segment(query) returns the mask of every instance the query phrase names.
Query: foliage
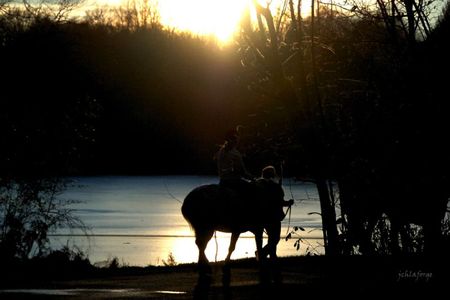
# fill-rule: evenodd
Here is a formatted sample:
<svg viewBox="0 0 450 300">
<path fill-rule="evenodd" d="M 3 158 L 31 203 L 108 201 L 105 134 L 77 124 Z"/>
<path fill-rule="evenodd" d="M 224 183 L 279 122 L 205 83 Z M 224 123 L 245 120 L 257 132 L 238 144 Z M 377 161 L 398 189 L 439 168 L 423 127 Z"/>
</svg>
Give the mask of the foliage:
<svg viewBox="0 0 450 300">
<path fill-rule="evenodd" d="M 441 0 L 421 1 L 412 0 L 404 1 L 390 1 L 380 0 L 372 2 L 356 0 L 345 1 L 346 6 L 351 8 L 351 12 L 356 16 L 362 16 L 366 18 L 379 19 L 383 22 L 387 32 L 393 40 L 402 39 L 406 38 L 410 42 L 414 42 L 417 40 L 424 40 L 428 38 L 433 28 L 433 24 L 435 20 L 437 8 L 445 2 Z"/>
<path fill-rule="evenodd" d="M 302 237 L 302 233 L 300 233 L 305 231 L 304 227 L 298 226 L 294 226 L 291 231 L 286 235 L 285 240 L 288 241 L 292 239 L 294 240 L 293 248 L 294 247 L 298 251 L 300 250 L 301 246 L 302 245 L 306 246 L 305 250 L 305 255 L 309 256 L 312 255 L 319 255 L 321 254 L 319 250 L 317 248 L 322 245 L 314 245 L 306 238 Z M 308 234 L 315 230 L 313 229 L 308 232 Z"/>
<path fill-rule="evenodd" d="M 75 202 L 70 200 L 62 199 L 58 197 L 65 187 L 67 183 L 61 180 L 53 178 L 25 179 L 5 181 L 2 177 L 0 188 L 0 249 L 1 257 L 5 259 L 16 257 L 25 259 L 31 257 L 37 256 L 39 257 L 48 254 L 48 234 L 61 227 L 85 230 L 85 227 L 79 218 L 73 215 L 73 210 L 69 206 Z"/>
<path fill-rule="evenodd" d="M 101 7 L 97 7 L 91 10 L 86 11 L 85 21 L 90 24 L 95 25 L 123 28 L 129 30 L 143 30 L 153 28 L 157 28 L 161 29 L 160 16 L 154 2 L 149 0 L 129 0 L 124 5 L 116 7 L 107 6 Z"/>
<path fill-rule="evenodd" d="M 110 262 L 108 266 L 109 269 L 117 269 L 119 266 L 119 259 L 117 257 L 113 257 Z"/>
<path fill-rule="evenodd" d="M 164 260 L 163 258 L 162 262 L 164 266 L 175 266 L 179 263 L 177 263 L 174 256 L 172 252 L 171 251 L 168 255 L 167 260 Z"/>
<path fill-rule="evenodd" d="M 12 20 L 20 20 L 21 24 L 26 26 L 39 19 L 47 19 L 59 23 L 63 23 L 70 19 L 70 16 L 72 12 L 83 4 L 84 0 L 58 0 L 54 1 L 42 0 L 36 0 L 32 1 L 24 0 L 19 3 L 9 0 L 2 0 L 0 3 L 0 15 L 7 16 Z"/>
<path fill-rule="evenodd" d="M 254 145 L 264 144 L 265 132 L 278 133 L 270 142 L 279 156 L 278 161 L 286 161 L 296 175 L 312 177 L 318 188 L 321 204 L 326 253 L 352 253 L 356 250 L 367 255 L 382 251 L 385 244 L 389 253 L 396 253 L 399 248 L 405 252 L 423 252 L 422 226 L 435 226 L 441 218 L 449 194 L 447 173 L 450 163 L 446 154 L 449 150 L 442 138 L 446 133 L 444 122 L 450 108 L 441 100 L 442 90 L 441 80 L 430 68 L 438 63 L 429 61 L 435 48 L 422 41 L 432 36 L 426 18 L 433 1 L 405 13 L 393 9 L 393 15 L 383 14 L 383 2 L 378 0 L 376 9 L 354 6 L 350 13 L 331 5 L 312 8 L 315 13 L 308 19 L 303 19 L 295 9 L 293 1 L 287 1 L 290 7 L 285 14 L 273 17 L 268 9 L 255 4 L 258 24 L 255 28 L 249 21 L 245 23 L 239 49 L 243 67 L 242 80 L 249 83 L 249 89 L 261 97 L 252 121 L 262 141 Z M 418 3 L 409 1 L 404 3 L 405 10 Z M 333 193 L 333 181 L 337 184 L 338 191 L 337 198 Z M 336 205 L 340 206 L 341 218 L 336 218 Z M 390 2 L 393 7 L 402 3 Z M 401 23 L 404 15 L 408 23 Z M 433 191 L 427 194 L 427 186 Z"/>
<path fill-rule="evenodd" d="M 69 246 L 65 246 L 58 250 L 52 250 L 46 255 L 42 257 L 34 257 L 32 261 L 36 264 L 40 263 L 49 267 L 59 269 L 70 268 L 73 272 L 86 270 L 92 267 L 88 258 L 86 254 L 82 251 L 76 247 L 70 248 Z M 57 274 L 61 274 L 61 272 L 56 272 Z"/>
</svg>

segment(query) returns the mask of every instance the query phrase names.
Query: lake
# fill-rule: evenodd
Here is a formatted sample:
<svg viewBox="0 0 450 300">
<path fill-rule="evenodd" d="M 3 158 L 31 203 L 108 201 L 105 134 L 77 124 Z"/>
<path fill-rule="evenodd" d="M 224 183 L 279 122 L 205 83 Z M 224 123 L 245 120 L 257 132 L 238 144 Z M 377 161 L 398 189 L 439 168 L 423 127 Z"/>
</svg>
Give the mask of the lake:
<svg viewBox="0 0 450 300">
<path fill-rule="evenodd" d="M 70 247 L 76 246 L 87 254 L 91 262 L 100 265 L 117 256 L 120 263 L 133 266 L 162 265 L 171 253 L 176 263 L 188 263 L 197 261 L 198 251 L 194 241 L 194 233 L 181 215 L 181 203 L 190 190 L 202 184 L 217 183 L 217 177 L 211 176 L 101 176 L 97 177 L 81 177 L 73 178 L 73 184 L 59 197 L 79 201 L 71 206 L 76 214 L 90 228 L 89 237 L 79 236 L 79 232 L 61 229 L 51 237 L 51 248 L 56 249 L 66 245 Z M 295 204 L 292 208 L 291 217 L 287 216 L 282 223 L 282 236 L 286 236 L 288 228 L 299 226 L 305 229 L 296 236 L 302 238 L 299 251 L 294 247 L 295 239 L 281 240 L 278 246 L 278 256 L 304 255 L 308 252 L 323 254 L 323 237 L 321 229 L 321 220 L 319 214 L 309 214 L 321 211 L 315 184 L 296 182 L 286 178 L 284 184 L 285 199 L 295 198 Z M 230 234 L 217 232 L 217 248 L 214 237 L 209 243 L 206 251 L 209 261 L 223 260 L 227 253 Z M 239 238 L 232 259 L 253 257 L 256 249 L 253 237 L 250 233 L 245 233 Z"/>
</svg>

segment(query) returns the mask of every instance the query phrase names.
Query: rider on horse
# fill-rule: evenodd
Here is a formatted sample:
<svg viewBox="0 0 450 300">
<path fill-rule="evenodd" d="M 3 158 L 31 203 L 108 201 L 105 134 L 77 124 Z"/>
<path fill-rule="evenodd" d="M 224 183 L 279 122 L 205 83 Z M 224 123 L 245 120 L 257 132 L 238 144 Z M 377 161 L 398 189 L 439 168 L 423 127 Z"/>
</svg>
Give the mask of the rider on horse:
<svg viewBox="0 0 450 300">
<path fill-rule="evenodd" d="M 256 188 L 262 189 L 265 193 L 263 198 L 268 199 L 267 203 L 260 203 L 264 206 L 263 211 L 259 210 L 260 213 L 263 212 L 264 216 L 262 216 L 269 237 L 268 244 L 264 247 L 262 256 L 270 255 L 274 259 L 276 256 L 276 248 L 280 239 L 281 221 L 286 217 L 282 207 L 288 207 L 293 204 L 293 200 L 288 201 L 284 200 L 284 192 L 280 184 L 277 180 L 276 169 L 272 166 L 268 166 L 263 169 L 261 178 L 256 181 L 256 186 L 246 179 L 252 180 L 252 177 L 245 167 L 241 154 L 238 149 L 240 135 L 238 129 L 229 131 L 226 135 L 225 142 L 217 153 L 217 163 L 221 186 L 230 188 L 238 192 L 241 198 L 254 200 L 255 194 Z"/>
<path fill-rule="evenodd" d="M 240 136 L 239 127 L 236 129 L 230 130 L 225 137 L 225 142 L 221 147 L 216 155 L 218 172 L 220 180 L 220 185 L 235 190 L 240 194 L 244 196 L 248 194 L 252 187 L 249 181 L 253 180 L 253 176 L 248 172 L 243 161 L 242 155 L 238 149 Z"/>
</svg>

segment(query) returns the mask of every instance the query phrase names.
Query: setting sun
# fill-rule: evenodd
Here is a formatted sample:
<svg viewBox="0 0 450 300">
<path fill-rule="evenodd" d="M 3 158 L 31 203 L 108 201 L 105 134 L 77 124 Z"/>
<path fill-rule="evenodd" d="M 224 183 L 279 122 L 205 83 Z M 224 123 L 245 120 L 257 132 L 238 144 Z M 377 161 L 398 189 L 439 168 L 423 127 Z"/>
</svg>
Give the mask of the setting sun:
<svg viewBox="0 0 450 300">
<path fill-rule="evenodd" d="M 214 38 L 218 43 L 223 45 L 231 42 L 235 34 L 239 31 L 240 23 L 246 12 L 250 11 L 253 20 L 255 20 L 254 0 L 90 0 L 93 2 L 87 2 L 86 7 L 105 6 L 116 8 L 120 6 L 130 9 L 134 8 L 155 10 L 159 18 L 160 23 L 167 29 L 190 33 L 194 35 Z M 269 7 L 274 17 L 278 16 L 283 7 L 284 1 L 280 0 L 256 0 L 262 7 Z M 302 15 L 310 11 L 310 1 L 301 2 L 302 8 Z M 295 6 L 299 1 L 295 1 Z"/>
<path fill-rule="evenodd" d="M 190 32 L 198 35 L 215 37 L 220 44 L 225 44 L 231 41 L 234 35 L 239 29 L 239 24 L 246 11 L 250 10 L 251 14 L 254 15 L 254 0 L 160 0 L 157 5 L 162 25 L 182 31 Z M 283 7 L 284 1 L 280 0 L 257 0 L 258 3 L 264 7 L 269 7 L 275 17 Z M 302 15 L 308 14 L 310 10 L 311 1 L 301 1 L 302 11 Z M 298 1 L 294 1 L 296 6 Z"/>
<path fill-rule="evenodd" d="M 175 28 L 182 31 L 188 31 L 194 34 L 205 35 L 209 35 L 215 37 L 220 42 L 226 42 L 230 40 L 238 28 L 239 21 L 249 1 L 235 0 L 193 0 L 189 1 L 181 0 L 165 0 L 159 2 L 158 6 L 162 24 L 169 27 Z"/>
</svg>

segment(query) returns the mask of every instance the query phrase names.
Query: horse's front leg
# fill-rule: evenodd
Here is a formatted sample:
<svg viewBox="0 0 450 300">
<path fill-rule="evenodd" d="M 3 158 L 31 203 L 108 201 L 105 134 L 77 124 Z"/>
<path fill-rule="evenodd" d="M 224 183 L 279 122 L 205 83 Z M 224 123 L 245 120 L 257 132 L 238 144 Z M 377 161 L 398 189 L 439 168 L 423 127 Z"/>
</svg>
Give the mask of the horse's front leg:
<svg viewBox="0 0 450 300">
<path fill-rule="evenodd" d="M 230 262 L 231 256 L 233 252 L 235 249 L 237 241 L 240 235 L 240 233 L 238 232 L 233 232 L 231 238 L 229 247 L 228 254 L 225 260 L 225 264 L 227 264 Z"/>
<path fill-rule="evenodd" d="M 226 289 L 228 289 L 230 285 L 231 277 L 230 265 L 229 265 L 231 258 L 232 253 L 235 249 L 237 241 L 240 235 L 240 233 L 236 232 L 232 232 L 232 234 L 229 247 L 228 254 L 225 260 L 225 263 L 222 269 L 223 273 L 222 281 L 223 285 Z"/>
</svg>

